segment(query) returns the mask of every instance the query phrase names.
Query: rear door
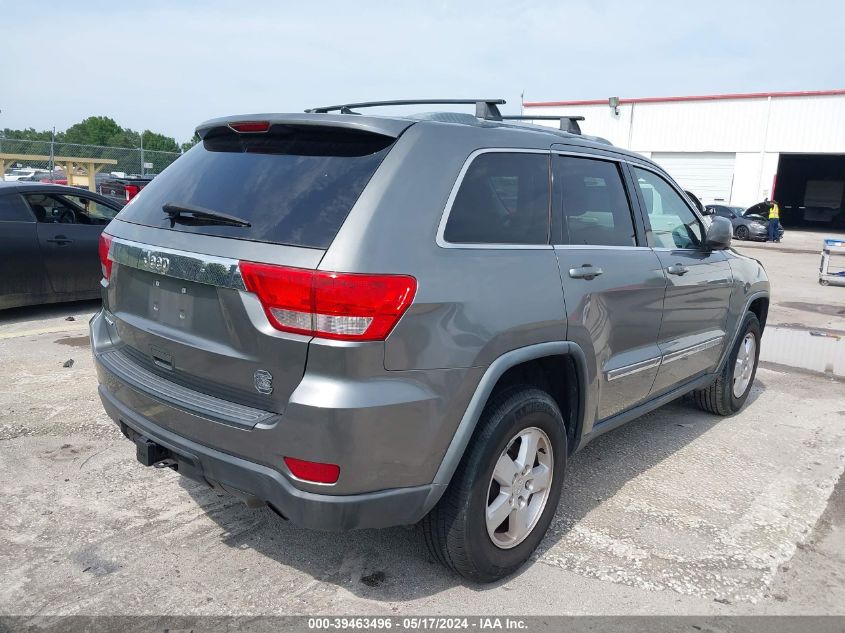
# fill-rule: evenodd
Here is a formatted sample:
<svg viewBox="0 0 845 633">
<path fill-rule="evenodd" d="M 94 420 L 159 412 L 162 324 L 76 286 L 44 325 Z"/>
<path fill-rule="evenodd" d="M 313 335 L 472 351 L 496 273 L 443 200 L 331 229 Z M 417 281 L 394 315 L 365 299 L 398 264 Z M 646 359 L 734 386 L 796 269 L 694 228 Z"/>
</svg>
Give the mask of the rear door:
<svg viewBox="0 0 845 633">
<path fill-rule="evenodd" d="M 703 249 L 705 230 L 701 221 L 688 204 L 685 198 L 672 183 L 656 171 L 632 165 L 631 172 L 656 254 L 668 280 L 659 339 L 662 361 L 652 391 L 655 395 L 677 386 L 715 367 L 725 342 L 727 314 L 733 283 L 732 273 L 724 252 Z"/>
<path fill-rule="evenodd" d="M 21 195 L 16 192 L 0 193 L 0 309 L 35 302 L 50 294 L 51 290 L 39 247 L 35 220 Z"/>
<path fill-rule="evenodd" d="M 621 164 L 611 159 L 553 154 L 553 237 L 563 285 L 568 321 L 568 337 L 580 345 L 585 352 L 599 390 L 597 420 L 604 420 L 647 398 L 657 371 L 660 355 L 658 341 L 666 282 L 659 259 L 646 244 L 643 224 L 632 212 L 631 197 L 626 187 Z"/>
<path fill-rule="evenodd" d="M 290 395 L 303 378 L 310 335 L 276 330 L 269 319 L 295 319 L 307 312 L 265 310 L 256 292 L 249 292 L 238 262 L 255 262 L 291 269 L 289 284 L 268 282 L 281 297 L 299 288 L 293 278 L 316 268 L 358 198 L 393 145 L 392 136 L 311 125 L 308 129 L 280 124 L 263 133 L 238 133 L 224 124 L 205 133 L 205 139 L 159 175 L 121 211 L 107 232 L 114 236 L 110 250 L 114 263 L 107 289 L 107 307 L 114 322 L 124 360 L 192 390 L 265 411 L 284 412 Z M 220 213 L 239 218 L 239 222 L 221 222 L 188 213 L 172 218 L 162 211 L 165 205 Z M 204 441 L 202 424 L 195 428 L 179 428 L 179 433 Z M 168 426 L 172 421 L 158 418 L 158 423 Z"/>
<path fill-rule="evenodd" d="M 98 239 L 105 226 L 118 212 L 118 207 L 105 204 L 82 193 L 66 195 L 43 193 L 31 193 L 24 196 L 38 219 L 37 228 L 38 241 L 53 291 L 69 299 L 98 295 L 101 275 L 98 253 Z"/>
</svg>

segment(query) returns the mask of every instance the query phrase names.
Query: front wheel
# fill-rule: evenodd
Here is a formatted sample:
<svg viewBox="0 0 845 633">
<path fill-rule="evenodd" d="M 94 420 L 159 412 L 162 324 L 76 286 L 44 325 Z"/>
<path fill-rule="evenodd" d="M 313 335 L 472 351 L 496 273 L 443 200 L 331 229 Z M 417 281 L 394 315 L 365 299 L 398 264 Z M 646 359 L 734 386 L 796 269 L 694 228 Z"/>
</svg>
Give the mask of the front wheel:
<svg viewBox="0 0 845 633">
<path fill-rule="evenodd" d="M 749 240 L 749 230 L 746 226 L 742 225 L 737 227 L 735 233 L 735 238 L 742 240 Z"/>
<path fill-rule="evenodd" d="M 724 416 L 730 415 L 740 410 L 748 398 L 756 373 L 760 350 L 761 329 L 759 321 L 754 313 L 748 312 L 744 317 L 738 339 L 717 379 L 706 388 L 692 392 L 693 397 L 698 406 L 708 412 Z"/>
<path fill-rule="evenodd" d="M 428 547 L 434 558 L 468 579 L 480 582 L 492 582 L 513 573 L 529 558 L 543 537 L 555 513 L 561 492 L 567 456 L 567 442 L 564 420 L 553 398 L 543 391 L 532 387 L 524 386 L 508 389 L 492 399 L 485 409 L 468 448 L 447 490 L 437 505 L 423 520 L 422 525 Z"/>
</svg>

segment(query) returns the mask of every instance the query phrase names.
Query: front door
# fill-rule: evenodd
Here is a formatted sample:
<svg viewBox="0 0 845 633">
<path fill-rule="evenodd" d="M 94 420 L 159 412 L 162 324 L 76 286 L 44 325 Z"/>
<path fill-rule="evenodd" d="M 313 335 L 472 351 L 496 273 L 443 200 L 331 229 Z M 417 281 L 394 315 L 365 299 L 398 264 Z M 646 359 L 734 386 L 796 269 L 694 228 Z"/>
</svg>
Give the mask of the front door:
<svg viewBox="0 0 845 633">
<path fill-rule="evenodd" d="M 623 178 L 622 166 L 616 160 L 553 154 L 553 239 L 563 285 L 568 323 L 568 338 L 580 345 L 586 354 L 590 378 L 597 387 L 596 421 L 600 422 L 646 399 L 656 375 L 660 359 L 660 350 L 657 343 L 661 322 L 666 281 L 659 258 L 645 243 L 644 226 L 640 220 L 636 221 Z"/>
<path fill-rule="evenodd" d="M 117 208 L 106 205 L 83 194 L 62 195 L 39 193 L 32 193 L 25 196 L 37 219 L 37 234 L 40 247 L 52 288 L 57 294 L 66 295 L 67 299 L 90 295 L 98 290 L 101 273 L 98 251 L 98 239 L 104 227 L 117 212 Z"/>
<path fill-rule="evenodd" d="M 733 282 L 730 266 L 724 252 L 703 249 L 705 231 L 702 223 L 681 194 L 669 181 L 655 171 L 632 165 L 632 173 L 651 233 L 652 244 L 668 281 L 659 338 L 662 360 L 651 394 L 657 395 L 715 368 L 726 341 L 726 323 Z"/>
</svg>

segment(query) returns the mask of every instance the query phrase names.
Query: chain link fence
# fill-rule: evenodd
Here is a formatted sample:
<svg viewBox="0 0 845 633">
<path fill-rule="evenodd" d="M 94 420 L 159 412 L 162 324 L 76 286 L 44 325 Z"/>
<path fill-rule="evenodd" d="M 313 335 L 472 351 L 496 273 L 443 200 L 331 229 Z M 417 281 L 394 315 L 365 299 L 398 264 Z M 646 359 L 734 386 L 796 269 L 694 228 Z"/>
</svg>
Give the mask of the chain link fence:
<svg viewBox="0 0 845 633">
<path fill-rule="evenodd" d="M 138 148 L 128 148 L 18 139 L 0 137 L 0 154 L 15 154 L 28 155 L 34 157 L 16 159 L 10 163 L 6 161 L 7 169 L 25 167 L 51 170 L 58 165 L 51 164 L 49 156 L 79 158 L 110 159 L 118 161 L 115 165 L 108 164 L 102 169 L 103 173 L 115 172 L 126 175 L 153 175 L 159 173 L 179 157 L 181 153 L 149 150 Z"/>
</svg>

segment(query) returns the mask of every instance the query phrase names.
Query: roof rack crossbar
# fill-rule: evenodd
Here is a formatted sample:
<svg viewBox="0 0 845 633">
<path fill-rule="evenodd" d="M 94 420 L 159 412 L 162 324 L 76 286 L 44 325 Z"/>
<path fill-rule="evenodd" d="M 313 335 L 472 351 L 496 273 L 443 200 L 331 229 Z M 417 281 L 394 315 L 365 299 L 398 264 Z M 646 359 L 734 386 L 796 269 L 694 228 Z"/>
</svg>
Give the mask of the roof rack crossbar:
<svg viewBox="0 0 845 633">
<path fill-rule="evenodd" d="M 308 113 L 327 113 L 337 111 L 343 114 L 357 114 L 351 110 L 361 108 L 387 106 L 423 105 L 443 105 L 472 104 L 476 105 L 476 116 L 483 119 L 494 120 L 501 120 L 502 116 L 497 106 L 507 103 L 504 99 L 411 99 L 409 100 L 395 100 L 352 103 L 312 108 L 304 111 Z"/>
<path fill-rule="evenodd" d="M 583 121 L 585 117 L 581 116 L 539 115 L 503 115 L 502 120 L 558 120 L 560 123 L 560 130 L 580 135 L 582 133 L 578 121 Z"/>
</svg>

